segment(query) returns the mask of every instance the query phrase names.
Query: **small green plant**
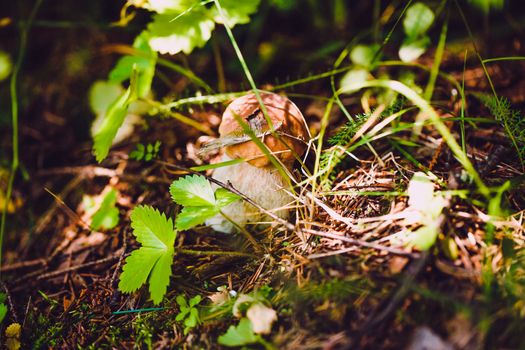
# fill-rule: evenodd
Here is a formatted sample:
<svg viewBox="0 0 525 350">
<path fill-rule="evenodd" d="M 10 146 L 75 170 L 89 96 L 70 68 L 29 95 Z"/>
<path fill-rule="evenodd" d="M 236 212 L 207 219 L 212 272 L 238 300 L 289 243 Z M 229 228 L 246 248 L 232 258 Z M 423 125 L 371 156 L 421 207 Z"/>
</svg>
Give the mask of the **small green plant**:
<svg viewBox="0 0 525 350">
<path fill-rule="evenodd" d="M 137 36 L 130 51 L 118 61 L 108 78 L 108 83 L 121 83 L 130 80 L 130 87 L 113 102 L 108 108 L 101 126 L 94 134 L 93 152 L 99 162 L 106 158 L 117 132 L 124 122 L 130 105 L 137 100 L 144 100 L 155 106 L 155 101 L 148 100 L 157 64 L 162 64 L 189 78 L 199 86 L 211 91 L 207 85 L 190 71 L 170 61 L 159 59 L 157 53 L 174 55 L 181 52 L 189 55 L 195 48 L 204 46 L 210 38 L 216 24 L 225 24 L 230 28 L 238 24 L 244 24 L 250 22 L 250 16 L 257 11 L 260 0 L 222 0 L 220 3 L 223 11 L 222 15 L 216 6 L 206 7 L 211 1 L 192 0 L 158 1 L 135 1 L 129 0 L 123 9 L 126 10 L 132 7 L 145 9 L 152 12 L 152 21 L 148 24 L 146 29 Z M 186 117 L 175 115 L 179 120 L 194 126 L 198 124 Z M 120 24 L 126 24 L 129 20 L 123 17 Z"/>
<path fill-rule="evenodd" d="M 145 145 L 141 143 L 136 144 L 136 149 L 131 152 L 129 156 L 132 159 L 139 160 L 137 161 L 143 160 L 147 162 L 153 159 L 158 157 L 158 153 L 160 149 L 161 142 L 157 140 L 154 144 L 149 144 Z"/>
<path fill-rule="evenodd" d="M 6 316 L 8 311 L 8 308 L 6 304 L 5 305 L 6 295 L 5 293 L 0 293 L 0 324 L 2 323 Z"/>
<path fill-rule="evenodd" d="M 176 322 L 183 322 L 184 326 L 184 335 L 188 334 L 189 331 L 200 323 L 199 311 L 197 305 L 201 302 L 202 298 L 199 294 L 187 301 L 185 295 L 179 295 L 176 299 L 177 304 L 179 305 L 180 311 L 176 317 Z"/>
<path fill-rule="evenodd" d="M 408 244 L 422 250 L 427 250 L 434 245 L 441 229 L 440 227 L 441 223 L 440 216 L 447 203 L 444 197 L 439 193 L 435 193 L 434 188 L 434 184 L 428 176 L 421 172 L 415 173 L 408 186 L 408 198 L 409 209 L 413 214 L 409 217 L 408 221 L 412 223 L 421 225 L 417 230 L 408 232 Z"/>
<path fill-rule="evenodd" d="M 414 61 L 424 53 L 430 44 L 430 39 L 426 33 L 434 22 L 435 15 L 431 9 L 422 2 L 416 2 L 407 9 L 403 23 L 404 32 L 406 36 L 399 50 L 399 56 L 402 61 L 409 62 Z"/>
<path fill-rule="evenodd" d="M 525 120 L 519 110 L 513 109 L 511 104 L 507 98 L 503 97 L 484 95 L 486 94 L 474 94 L 490 111 L 496 120 L 500 122 L 516 150 L 522 165 L 525 165 Z"/>
<path fill-rule="evenodd" d="M 119 288 L 122 292 L 129 293 L 136 291 L 148 281 L 150 295 L 154 304 L 160 304 L 166 292 L 172 272 L 171 267 L 175 254 L 174 244 L 177 234 L 177 230 L 186 230 L 203 223 L 206 219 L 219 213 L 222 208 L 240 198 L 240 197 L 220 187 L 214 192 L 209 182 L 203 176 L 193 175 L 174 181 L 170 187 L 170 192 L 174 201 L 184 206 L 183 210 L 178 214 L 175 223 L 157 210 L 149 206 L 139 206 L 134 208 L 131 214 L 131 224 L 135 238 L 142 246 L 127 257 L 120 277 Z"/>
<path fill-rule="evenodd" d="M 84 195 L 82 201 L 85 211 L 91 218 L 90 226 L 93 230 L 106 229 L 111 229 L 117 226 L 119 222 L 119 210 L 115 206 L 117 199 L 118 193 L 115 189 L 111 189 L 101 195 L 102 199 L 100 203 L 96 203 L 100 200 L 99 196 L 90 196 Z"/>
<path fill-rule="evenodd" d="M 178 180 L 173 182 L 170 187 L 170 193 L 174 202 L 184 206 L 183 210 L 176 216 L 176 227 L 180 230 L 186 230 L 203 223 L 207 219 L 221 213 L 221 209 L 240 199 L 239 196 L 223 188 L 219 188 L 214 192 L 208 180 L 201 176 L 193 175 Z"/>
<path fill-rule="evenodd" d="M 165 295 L 171 274 L 171 267 L 174 255 L 174 243 L 176 236 L 176 232 L 173 226 L 173 222 L 154 208 L 147 206 L 139 206 L 134 208 L 131 214 L 131 225 L 133 229 L 133 233 L 138 242 L 142 244 L 142 247 L 132 252 L 130 256 L 126 258 L 126 262 L 123 268 L 123 272 L 120 277 L 119 288 L 121 291 L 129 293 L 135 291 L 148 281 L 151 298 L 154 304 L 159 304 Z"/>
</svg>

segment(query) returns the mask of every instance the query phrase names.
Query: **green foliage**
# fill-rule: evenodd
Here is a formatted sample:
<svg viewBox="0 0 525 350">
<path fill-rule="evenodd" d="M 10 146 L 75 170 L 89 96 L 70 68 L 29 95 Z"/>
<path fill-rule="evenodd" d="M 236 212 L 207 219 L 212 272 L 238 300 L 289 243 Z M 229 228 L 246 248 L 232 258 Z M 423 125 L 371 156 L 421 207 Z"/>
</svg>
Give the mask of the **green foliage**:
<svg viewBox="0 0 525 350">
<path fill-rule="evenodd" d="M 96 81 L 91 87 L 89 91 L 89 102 L 91 110 L 97 115 L 104 114 L 115 100 L 119 98 L 122 94 L 124 90 L 120 83 L 105 81 Z"/>
<path fill-rule="evenodd" d="M 505 0 L 468 0 L 470 4 L 471 4 L 475 7 L 481 10 L 486 14 L 488 14 L 489 13 L 491 9 L 500 10 L 504 7 Z"/>
<path fill-rule="evenodd" d="M 159 150 L 160 150 L 161 142 L 157 140 L 154 144 L 148 144 L 145 146 L 144 144 L 140 143 L 136 145 L 136 149 L 131 152 L 129 156 L 132 159 L 139 160 L 143 160 L 147 162 L 153 160 L 151 159 L 157 158 Z"/>
<path fill-rule="evenodd" d="M 423 3 L 417 2 L 412 5 L 407 9 L 403 23 L 404 32 L 406 36 L 399 50 L 399 55 L 402 61 L 408 62 L 413 61 L 422 55 L 426 50 L 430 43 L 430 39 L 426 34 L 433 23 L 435 18 L 433 11 Z"/>
<path fill-rule="evenodd" d="M 226 20 L 229 27 L 233 27 L 237 24 L 245 24 L 250 22 L 250 16 L 256 12 L 260 2 L 260 0 L 253 0 L 255 1 L 245 0 L 240 1 L 238 0 L 220 0 L 220 4 L 223 9 Z M 216 6 L 211 9 L 213 18 L 216 23 L 224 24 L 223 17 L 220 15 Z"/>
<path fill-rule="evenodd" d="M 147 32 L 149 37 L 149 43 L 153 49 L 161 53 L 175 54 L 182 52 L 189 54 L 197 47 L 202 47 L 210 38 L 215 27 L 215 23 L 224 23 L 223 19 L 219 14 L 215 6 L 209 9 L 202 4 L 199 0 L 175 0 L 170 3 L 162 2 L 152 4 L 150 2 L 148 8 L 158 13 L 153 16 L 153 20 L 148 26 Z M 225 14 L 227 24 L 231 27 L 237 24 L 241 24 L 248 23 L 250 14 L 255 13 L 259 4 L 259 0 L 224 0 L 220 2 Z"/>
<path fill-rule="evenodd" d="M 3 322 L 4 319 L 7 314 L 8 310 L 7 306 L 4 302 L 0 303 L 0 323 Z"/>
<path fill-rule="evenodd" d="M 197 9 L 193 9 L 185 13 L 169 12 L 161 14 L 154 14 L 153 21 L 148 26 L 148 33 L 151 37 L 149 43 L 153 49 L 163 54 L 169 54 L 173 55 L 182 51 L 187 54 L 191 53 L 194 48 L 203 46 L 210 38 L 215 24 L 209 13 L 205 8 L 200 7 Z"/>
<path fill-rule="evenodd" d="M 199 294 L 187 301 L 184 295 L 180 295 L 176 297 L 176 301 L 180 308 L 180 311 L 176 317 L 176 321 L 183 322 L 184 326 L 184 335 L 188 334 L 189 331 L 200 323 L 199 311 L 196 306 L 201 302 L 202 298 Z"/>
<path fill-rule="evenodd" d="M 435 17 L 433 12 L 428 6 L 421 2 L 417 2 L 412 5 L 407 9 L 403 23 L 403 27 L 406 35 L 409 37 L 416 37 L 425 35 L 428 30 L 431 26 L 433 22 Z"/>
<path fill-rule="evenodd" d="M 4 80 L 10 75 L 13 68 L 13 66 L 11 58 L 7 52 L 0 50 L 0 82 Z"/>
<path fill-rule="evenodd" d="M 434 185 L 428 176 L 421 172 L 416 172 L 410 182 L 408 189 L 408 203 L 413 213 L 412 218 L 416 223 L 422 225 L 416 230 L 408 233 L 409 244 L 421 250 L 427 250 L 433 246 L 440 231 L 440 222 L 439 218 L 446 203 L 445 199 L 438 193 L 434 193 Z"/>
<path fill-rule="evenodd" d="M 490 111 L 494 118 L 502 124 L 507 135 L 510 139 L 518 154 L 520 161 L 524 166 L 525 162 L 525 120 L 519 110 L 513 109 L 511 104 L 507 98 L 481 94 L 474 94 Z"/>
<path fill-rule="evenodd" d="M 352 49 L 350 53 L 350 57 L 351 61 L 355 64 L 363 67 L 371 71 L 376 66 L 375 62 L 379 61 L 379 56 L 378 52 L 380 49 L 380 45 L 374 44 L 372 45 L 358 45 Z"/>
<path fill-rule="evenodd" d="M 134 73 L 131 79 L 128 89 L 110 105 L 105 116 L 101 126 L 95 133 L 94 138 L 93 152 L 95 155 L 97 161 L 100 162 L 105 159 L 118 130 L 123 123 L 128 111 L 129 105 L 137 99 L 136 90 L 137 73 Z"/>
<path fill-rule="evenodd" d="M 130 79 L 134 66 L 137 71 L 137 80 L 136 85 L 138 97 L 146 97 L 150 91 L 153 78 L 155 72 L 155 68 L 157 57 L 157 53 L 150 48 L 148 41 L 149 38 L 147 33 L 143 32 L 134 40 L 133 48 L 137 50 L 136 55 L 130 56 L 125 56 L 119 59 L 116 65 L 109 74 L 108 80 L 111 82 L 121 83 L 126 80 Z"/>
<path fill-rule="evenodd" d="M 230 326 L 225 334 L 219 336 L 218 340 L 219 344 L 230 347 L 242 346 L 256 343 L 260 341 L 261 337 L 253 332 L 251 321 L 247 318 L 242 318 L 237 326 Z"/>
<path fill-rule="evenodd" d="M 119 221 L 119 210 L 115 206 L 117 200 L 117 196 L 118 192 L 112 189 L 106 193 L 98 209 L 92 216 L 91 227 L 93 230 L 97 230 L 101 228 L 106 229 L 111 229 L 117 226 Z M 93 197 L 85 196 L 83 200 L 87 211 L 91 208 L 95 207 L 94 199 Z"/>
<path fill-rule="evenodd" d="M 222 188 L 218 188 L 215 193 L 207 179 L 201 176 L 194 175 L 182 178 L 173 182 L 170 187 L 170 191 L 173 201 L 184 206 L 183 210 L 176 216 L 176 226 L 178 230 L 186 230 L 203 223 L 207 219 L 219 214 L 221 209 L 241 198 L 239 196 Z"/>
<path fill-rule="evenodd" d="M 154 208 L 146 206 L 139 206 L 134 208 L 131 214 L 131 225 L 135 236 L 138 242 L 142 244 L 142 247 L 132 252 L 130 256 L 126 258 L 126 262 L 123 268 L 123 272 L 120 277 L 119 288 L 122 292 L 129 293 L 135 291 L 148 281 L 151 298 L 155 304 L 159 304 L 166 292 L 171 274 L 171 267 L 174 255 L 174 243 L 176 236 L 176 232 L 173 227 L 173 222 Z"/>
</svg>

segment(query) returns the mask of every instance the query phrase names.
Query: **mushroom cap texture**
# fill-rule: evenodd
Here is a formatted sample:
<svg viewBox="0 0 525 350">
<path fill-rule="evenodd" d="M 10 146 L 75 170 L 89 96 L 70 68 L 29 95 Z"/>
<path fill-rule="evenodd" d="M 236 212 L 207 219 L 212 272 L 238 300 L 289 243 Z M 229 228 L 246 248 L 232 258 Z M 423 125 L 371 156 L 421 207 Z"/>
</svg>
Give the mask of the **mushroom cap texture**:
<svg viewBox="0 0 525 350">
<path fill-rule="evenodd" d="M 241 117 L 252 129 L 257 134 L 267 133 L 261 139 L 273 154 L 282 161 L 285 165 L 290 166 L 296 158 L 290 147 L 298 156 L 302 156 L 306 149 L 310 136 L 304 117 L 298 107 L 286 97 L 273 93 L 260 91 L 259 93 L 268 113 L 270 119 L 280 138 L 278 138 L 268 133 L 270 129 L 254 93 L 247 94 L 232 101 L 225 110 L 219 129 L 220 136 L 244 134 L 242 126 L 235 119 Z M 271 161 L 266 157 L 261 149 L 252 141 L 246 142 L 226 147 L 226 153 L 232 158 L 246 158 L 251 165 L 258 167 L 265 167 L 271 165 Z"/>
</svg>

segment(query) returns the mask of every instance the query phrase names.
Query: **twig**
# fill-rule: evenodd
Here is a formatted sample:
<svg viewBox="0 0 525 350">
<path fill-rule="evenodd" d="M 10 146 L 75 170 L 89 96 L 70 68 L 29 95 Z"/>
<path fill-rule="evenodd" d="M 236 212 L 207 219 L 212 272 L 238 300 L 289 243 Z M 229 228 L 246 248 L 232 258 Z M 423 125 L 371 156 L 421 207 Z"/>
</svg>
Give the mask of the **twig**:
<svg viewBox="0 0 525 350">
<path fill-rule="evenodd" d="M 249 253 L 238 252 L 234 251 L 204 251 L 185 249 L 179 248 L 175 248 L 175 252 L 178 253 L 199 256 L 221 256 L 219 255 L 226 256 L 237 256 L 242 257 L 257 258 L 257 256 Z"/>
<path fill-rule="evenodd" d="M 373 249 L 381 251 L 385 251 L 394 255 L 407 256 L 413 258 L 418 258 L 420 255 L 417 253 L 413 253 L 405 251 L 401 249 L 394 248 L 373 243 L 344 236 L 343 235 L 326 232 L 322 232 L 309 229 L 305 229 L 304 231 L 311 234 L 322 237 L 340 240 L 346 243 Z"/>
<path fill-rule="evenodd" d="M 11 295 L 7 287 L 4 282 L 0 281 L 0 285 L 1 285 L 5 292 L 6 296 L 9 306 L 11 312 L 12 318 L 14 321 L 14 322 L 18 323 L 18 317 L 12 300 Z"/>
<path fill-rule="evenodd" d="M 5 272 L 10 271 L 31 267 L 48 264 L 46 259 L 34 259 L 36 260 L 32 260 L 24 261 L 8 265 L 2 266 L 0 269 L 1 272 Z"/>
</svg>

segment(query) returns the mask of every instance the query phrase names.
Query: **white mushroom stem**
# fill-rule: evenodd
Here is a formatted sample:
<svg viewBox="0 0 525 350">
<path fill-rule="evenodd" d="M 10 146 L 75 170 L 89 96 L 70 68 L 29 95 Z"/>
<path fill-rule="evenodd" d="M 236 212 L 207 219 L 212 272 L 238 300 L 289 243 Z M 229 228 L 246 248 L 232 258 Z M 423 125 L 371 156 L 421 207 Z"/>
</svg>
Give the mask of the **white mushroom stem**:
<svg viewBox="0 0 525 350">
<path fill-rule="evenodd" d="M 226 183 L 230 182 L 237 190 L 245 195 L 264 208 L 273 212 L 279 217 L 283 219 L 288 219 L 289 213 L 286 208 L 293 200 L 285 190 L 286 182 L 275 168 L 261 168 L 253 166 L 248 163 L 240 163 L 235 165 L 218 168 L 214 171 L 213 178 L 221 182 Z M 267 222 L 272 219 L 249 203 L 244 201 L 237 201 L 224 208 L 223 212 L 240 226 L 243 227 L 250 222 Z M 220 214 L 206 221 L 206 225 L 211 227 L 216 231 L 228 233 L 236 232 L 237 228 Z M 224 154 L 221 161 L 227 161 L 232 159 L 228 155 Z"/>
</svg>

